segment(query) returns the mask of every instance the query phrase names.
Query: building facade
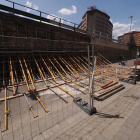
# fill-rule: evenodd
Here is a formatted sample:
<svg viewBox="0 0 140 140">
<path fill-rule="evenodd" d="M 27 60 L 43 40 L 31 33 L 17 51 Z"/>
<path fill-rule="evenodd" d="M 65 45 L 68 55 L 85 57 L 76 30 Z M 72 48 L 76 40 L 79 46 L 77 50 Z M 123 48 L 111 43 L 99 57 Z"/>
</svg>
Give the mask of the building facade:
<svg viewBox="0 0 140 140">
<path fill-rule="evenodd" d="M 95 31 L 100 32 L 104 34 L 110 36 L 108 37 L 112 37 L 112 33 L 113 25 L 110 20 L 110 15 L 109 17 L 106 13 L 99 10 L 95 8 L 91 8 L 91 10 L 87 11 L 86 12 L 82 18 L 82 20 L 78 27 L 78 28 L 86 31 L 91 30 L 97 30 Z"/>
<path fill-rule="evenodd" d="M 138 46 L 140 46 L 140 31 L 131 31 L 133 32 L 126 33 L 123 35 L 118 37 L 118 40 L 121 42 L 133 45 Z"/>
</svg>

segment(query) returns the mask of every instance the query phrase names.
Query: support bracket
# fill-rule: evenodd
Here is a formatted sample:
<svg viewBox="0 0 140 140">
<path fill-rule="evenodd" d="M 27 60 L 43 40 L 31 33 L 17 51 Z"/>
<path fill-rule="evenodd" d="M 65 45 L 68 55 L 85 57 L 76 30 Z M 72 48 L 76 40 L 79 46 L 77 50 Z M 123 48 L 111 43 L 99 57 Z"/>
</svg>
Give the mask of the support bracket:
<svg viewBox="0 0 140 140">
<path fill-rule="evenodd" d="M 93 114 L 97 113 L 96 108 L 94 107 L 93 106 L 92 110 L 88 104 L 88 102 L 82 100 L 82 98 L 78 97 L 76 98 L 75 99 L 74 97 L 73 102 L 77 105 L 84 111 L 89 115 L 93 115 Z"/>
</svg>

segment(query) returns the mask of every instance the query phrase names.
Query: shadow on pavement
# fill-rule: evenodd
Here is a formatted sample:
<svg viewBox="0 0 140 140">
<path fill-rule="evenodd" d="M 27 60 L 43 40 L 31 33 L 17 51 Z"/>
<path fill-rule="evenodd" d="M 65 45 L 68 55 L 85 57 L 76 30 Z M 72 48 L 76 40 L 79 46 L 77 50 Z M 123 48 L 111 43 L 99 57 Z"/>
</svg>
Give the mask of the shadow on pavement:
<svg viewBox="0 0 140 140">
<path fill-rule="evenodd" d="M 27 96 L 33 100 L 37 100 L 37 99 L 33 93 L 31 92 L 32 93 Z M 39 98 L 40 98 L 39 93 L 35 91 L 35 93 L 38 97 Z"/>
<path fill-rule="evenodd" d="M 120 115 L 113 115 L 102 113 L 98 112 L 94 115 L 99 115 L 100 118 L 123 118 L 125 117 L 120 117 Z"/>
<path fill-rule="evenodd" d="M 19 86 L 15 87 L 15 92 L 16 94 L 20 94 L 18 91 L 18 87 Z M 7 90 L 11 92 L 12 93 L 13 93 L 13 89 L 7 88 Z"/>
</svg>

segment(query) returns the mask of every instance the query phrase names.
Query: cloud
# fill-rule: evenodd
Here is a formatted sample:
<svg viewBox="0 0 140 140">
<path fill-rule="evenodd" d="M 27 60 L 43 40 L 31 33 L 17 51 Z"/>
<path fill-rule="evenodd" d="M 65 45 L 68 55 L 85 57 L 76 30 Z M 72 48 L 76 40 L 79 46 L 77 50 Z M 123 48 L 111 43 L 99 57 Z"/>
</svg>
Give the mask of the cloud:
<svg viewBox="0 0 140 140">
<path fill-rule="evenodd" d="M 60 22 L 60 18 L 61 19 L 61 23 L 63 23 L 64 20 L 62 18 L 58 17 L 57 17 L 54 15 L 50 16 L 52 15 L 47 15 L 47 19 L 50 19 L 55 21 Z"/>
<path fill-rule="evenodd" d="M 39 7 L 34 4 L 33 7 L 33 9 L 38 10 Z"/>
<path fill-rule="evenodd" d="M 28 1 L 26 1 L 26 6 L 31 7 L 32 5 L 32 3 Z"/>
<path fill-rule="evenodd" d="M 140 21 L 140 19 L 133 21 L 131 22 L 134 23 L 135 23 Z"/>
<path fill-rule="evenodd" d="M 130 24 L 122 24 L 118 22 L 114 23 L 113 24 L 113 37 L 117 39 L 118 37 L 119 36 L 124 34 L 125 33 L 130 32 Z M 138 20 L 132 21 L 132 24 L 131 31 L 135 31 L 140 30 L 140 26 L 138 27 L 134 27 L 134 23 L 139 22 L 140 20 L 139 18 Z"/>
<path fill-rule="evenodd" d="M 63 15 L 69 15 L 77 13 L 77 9 L 76 6 L 72 6 L 74 5 L 70 6 L 73 8 L 69 9 L 63 8 L 62 9 L 57 12 L 60 13 Z"/>
<path fill-rule="evenodd" d="M 109 19 L 112 24 L 113 20 L 111 19 Z"/>
<path fill-rule="evenodd" d="M 28 1 L 26 1 L 26 6 L 31 8 L 32 6 L 32 2 Z M 39 7 L 38 6 L 34 4 L 33 7 L 33 9 L 38 10 Z M 26 7 L 27 12 L 30 12 L 31 9 L 27 8 Z"/>
<path fill-rule="evenodd" d="M 121 24 L 118 22 L 117 22 L 113 24 L 113 34 L 114 38 L 118 38 L 117 37 L 124 34 L 125 33 L 129 32 L 130 30 L 130 24 Z M 132 25 L 133 27 L 133 24 Z"/>
<path fill-rule="evenodd" d="M 32 3 L 28 1 L 26 1 L 26 5 L 27 7 L 31 7 L 32 5 Z M 27 8 L 26 7 L 28 13 L 29 12 L 30 12 L 31 9 Z"/>
</svg>

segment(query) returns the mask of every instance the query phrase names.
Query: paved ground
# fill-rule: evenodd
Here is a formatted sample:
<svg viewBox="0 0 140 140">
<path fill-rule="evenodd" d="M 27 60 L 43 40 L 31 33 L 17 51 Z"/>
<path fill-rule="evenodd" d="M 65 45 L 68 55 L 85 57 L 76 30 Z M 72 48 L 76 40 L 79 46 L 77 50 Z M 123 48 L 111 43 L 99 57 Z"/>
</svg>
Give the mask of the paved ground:
<svg viewBox="0 0 140 140">
<path fill-rule="evenodd" d="M 95 106 L 97 107 L 98 113 L 92 116 L 89 116 L 85 113 L 79 109 L 78 108 L 78 112 L 66 119 L 46 130 L 41 133 L 33 138 L 34 140 L 43 139 L 61 139 L 86 140 L 84 139 L 91 140 L 127 140 L 127 139 L 134 140 L 140 140 L 140 87 L 140 83 L 136 85 L 125 84 L 126 88 L 118 93 L 109 98 L 105 101 L 98 103 L 100 102 L 95 102 Z"/>
<path fill-rule="evenodd" d="M 36 93 L 39 97 L 42 102 L 45 106 L 50 112 L 46 113 L 42 107 L 33 95 L 27 95 L 28 100 L 32 106 L 35 114 L 39 117 L 34 118 L 29 108 L 24 96 L 8 100 L 8 105 L 11 111 L 8 117 L 8 130 L 3 133 L 4 127 L 4 102 L 0 102 L 0 140 L 27 140 L 31 139 L 35 140 L 39 140 L 49 139 L 47 140 L 56 139 L 77 139 L 81 140 L 90 139 L 92 140 L 97 139 L 97 140 L 124 139 L 130 138 L 130 140 L 140 139 L 139 133 L 140 127 L 140 83 L 137 83 L 137 85 L 133 85 L 125 83 L 122 83 L 127 87 L 123 90 L 110 97 L 104 101 L 94 101 L 94 104 L 97 109 L 98 113 L 92 116 L 89 116 L 73 103 L 73 98 L 67 94 L 63 91 L 56 87 L 52 89 L 70 103 L 67 104 L 61 99 L 53 92 L 49 89 L 41 92 Z M 79 96 L 88 102 L 89 99 L 89 95 L 85 95 L 81 92 L 65 84 L 61 86 L 72 94 L 77 97 Z M 18 86 L 17 92 L 22 93 L 27 91 L 27 86 Z M 41 82 L 35 84 L 36 88 L 37 89 L 45 87 L 45 83 Z M 89 91 L 77 85 L 70 83 L 70 84 L 75 86 L 85 92 Z M 0 90 L 0 98 L 4 98 L 4 90 Z M 8 95 L 12 95 L 12 88 L 7 88 Z M 85 86 L 89 86 L 86 82 L 81 80 L 80 83 L 85 84 Z M 57 81 L 62 82 L 62 79 L 57 78 Z M 131 65 L 131 61 L 129 64 Z"/>
<path fill-rule="evenodd" d="M 92 116 L 89 116 L 73 103 L 63 104 L 63 107 L 54 109 L 54 111 L 49 113 L 44 113 L 44 114 L 40 111 L 41 115 L 40 114 L 38 118 L 34 119 L 31 118 L 29 122 L 26 120 L 27 114 L 25 114 L 25 118 L 23 117 L 24 113 L 22 113 L 22 119 L 21 125 L 16 126 L 12 128 L 8 131 L 2 133 L 0 139 L 7 140 L 5 139 L 12 140 L 21 140 L 25 139 L 26 140 L 30 139 L 37 140 L 42 140 L 46 139 L 51 140 L 60 139 L 87 140 L 85 139 L 94 140 L 124 140 L 128 139 L 133 140 L 139 140 L 140 138 L 140 83 L 137 83 L 137 85 L 133 85 L 125 83 L 124 84 L 126 88 L 112 96 L 104 101 L 100 102 L 96 100 L 94 104 L 96 106 L 98 113 Z M 33 114 L 29 113 L 30 117 Z M 23 121 L 25 125 L 22 125 Z M 41 108 L 37 110 L 39 111 Z M 89 97 L 84 97 L 87 98 Z M 16 120 L 16 115 L 15 118 Z"/>
</svg>

